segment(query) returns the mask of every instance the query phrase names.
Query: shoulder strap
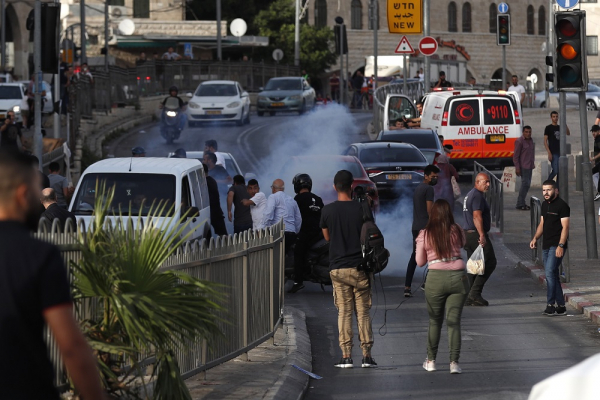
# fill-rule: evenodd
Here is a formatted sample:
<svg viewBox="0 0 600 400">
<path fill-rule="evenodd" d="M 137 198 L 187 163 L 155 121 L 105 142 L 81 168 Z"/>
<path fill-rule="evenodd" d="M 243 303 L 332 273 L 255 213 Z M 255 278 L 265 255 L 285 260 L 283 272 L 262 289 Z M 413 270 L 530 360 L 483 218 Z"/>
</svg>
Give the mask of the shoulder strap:
<svg viewBox="0 0 600 400">
<path fill-rule="evenodd" d="M 367 201 L 365 201 L 361 203 L 361 204 L 363 212 L 363 222 L 369 221 L 373 221 L 374 220 L 373 216 L 372 211 Z"/>
</svg>

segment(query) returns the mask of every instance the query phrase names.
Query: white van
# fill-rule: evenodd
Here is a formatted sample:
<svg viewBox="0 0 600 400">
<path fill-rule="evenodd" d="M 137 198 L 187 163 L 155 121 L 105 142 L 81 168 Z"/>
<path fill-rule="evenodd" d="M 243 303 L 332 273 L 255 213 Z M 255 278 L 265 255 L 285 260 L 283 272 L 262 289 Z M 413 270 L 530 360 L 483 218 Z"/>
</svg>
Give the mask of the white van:
<svg viewBox="0 0 600 400">
<path fill-rule="evenodd" d="M 193 232 L 189 239 L 211 238 L 209 195 L 203 168 L 201 163 L 196 159 L 142 158 L 110 158 L 95 163 L 87 168 L 79 181 L 69 208 L 75 215 L 78 221 L 83 220 L 87 228 L 90 224 L 96 197 L 96 183 L 105 181 L 108 187 L 115 187 L 114 199 L 111 206 L 117 216 L 120 211 L 127 215 L 131 206 L 132 219 L 135 225 L 140 211 L 144 224 L 152 203 L 166 202 L 165 215 L 152 222 L 157 226 L 161 225 L 168 211 L 171 206 L 175 206 L 175 222 L 188 210 L 191 220 L 184 233 Z M 178 229 L 174 224 L 167 229 Z"/>
<path fill-rule="evenodd" d="M 502 168 L 508 165 L 513 165 L 512 160 L 515 140 L 521 136 L 522 128 L 521 107 L 515 93 L 500 91 L 478 90 L 458 90 L 450 88 L 448 90 L 432 91 L 425 96 L 420 127 L 434 129 L 444 137 L 444 145 L 451 145 L 453 150 L 450 155 L 452 164 L 458 167 L 465 167 L 471 169 L 474 160 L 487 167 Z"/>
</svg>

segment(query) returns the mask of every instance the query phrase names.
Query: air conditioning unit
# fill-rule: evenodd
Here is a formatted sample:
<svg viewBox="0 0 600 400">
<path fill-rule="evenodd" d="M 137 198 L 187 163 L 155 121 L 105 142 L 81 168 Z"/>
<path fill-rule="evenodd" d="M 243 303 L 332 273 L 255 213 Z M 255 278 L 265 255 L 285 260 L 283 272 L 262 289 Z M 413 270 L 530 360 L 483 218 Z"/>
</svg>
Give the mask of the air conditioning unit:
<svg viewBox="0 0 600 400">
<path fill-rule="evenodd" d="M 111 20 L 115 21 L 119 21 L 123 19 L 128 17 L 128 12 L 129 14 L 127 7 L 121 6 L 109 6 L 109 16 Z"/>
</svg>

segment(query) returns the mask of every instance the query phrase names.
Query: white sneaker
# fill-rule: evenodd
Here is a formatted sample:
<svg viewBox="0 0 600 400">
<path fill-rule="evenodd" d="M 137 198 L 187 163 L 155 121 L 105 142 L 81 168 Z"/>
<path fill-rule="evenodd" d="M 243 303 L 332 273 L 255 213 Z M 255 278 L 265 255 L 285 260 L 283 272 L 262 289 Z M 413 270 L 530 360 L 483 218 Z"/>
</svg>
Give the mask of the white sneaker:
<svg viewBox="0 0 600 400">
<path fill-rule="evenodd" d="M 458 362 L 451 362 L 450 365 L 450 373 L 453 374 L 461 374 L 462 372 L 462 370 L 459 365 Z"/>
<path fill-rule="evenodd" d="M 435 360 L 431 361 L 426 358 L 423 364 L 423 367 L 426 371 L 431 372 L 436 371 L 436 369 Z"/>
</svg>

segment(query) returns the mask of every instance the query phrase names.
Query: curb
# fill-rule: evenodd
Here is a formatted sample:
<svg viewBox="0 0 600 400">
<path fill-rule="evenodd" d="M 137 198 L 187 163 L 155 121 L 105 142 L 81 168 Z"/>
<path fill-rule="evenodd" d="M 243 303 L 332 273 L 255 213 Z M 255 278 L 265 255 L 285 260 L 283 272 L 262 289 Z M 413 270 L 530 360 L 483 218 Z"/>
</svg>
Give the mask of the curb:
<svg viewBox="0 0 600 400">
<path fill-rule="evenodd" d="M 286 363 L 273 386 L 268 390 L 263 399 L 270 400 L 277 400 L 302 399 L 308 387 L 309 381 L 309 376 L 294 368 L 292 365 L 296 365 L 308 371 L 312 371 L 312 355 L 310 338 L 307 329 L 305 313 L 300 310 L 293 307 L 284 306 L 283 328 L 287 331 L 288 341 L 288 355 Z"/>
</svg>

